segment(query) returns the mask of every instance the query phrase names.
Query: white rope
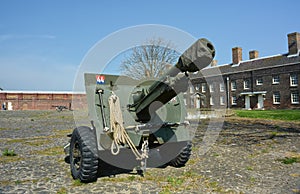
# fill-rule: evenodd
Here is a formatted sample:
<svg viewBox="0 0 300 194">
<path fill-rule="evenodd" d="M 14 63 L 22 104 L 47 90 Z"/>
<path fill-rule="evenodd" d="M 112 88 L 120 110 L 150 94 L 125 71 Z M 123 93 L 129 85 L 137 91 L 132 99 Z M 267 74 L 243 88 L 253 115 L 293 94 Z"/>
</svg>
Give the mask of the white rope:
<svg viewBox="0 0 300 194">
<path fill-rule="evenodd" d="M 125 129 L 123 125 L 123 119 L 122 110 L 121 112 L 119 97 L 112 92 L 112 95 L 108 98 L 110 110 L 110 123 L 111 129 L 113 133 L 113 141 L 111 147 L 111 152 L 113 155 L 117 155 L 119 153 L 121 144 L 126 144 L 129 146 L 136 157 L 137 160 L 141 160 L 146 157 L 144 153 L 140 154 L 139 152 L 130 138 Z M 116 151 L 113 150 L 116 149 Z"/>
</svg>

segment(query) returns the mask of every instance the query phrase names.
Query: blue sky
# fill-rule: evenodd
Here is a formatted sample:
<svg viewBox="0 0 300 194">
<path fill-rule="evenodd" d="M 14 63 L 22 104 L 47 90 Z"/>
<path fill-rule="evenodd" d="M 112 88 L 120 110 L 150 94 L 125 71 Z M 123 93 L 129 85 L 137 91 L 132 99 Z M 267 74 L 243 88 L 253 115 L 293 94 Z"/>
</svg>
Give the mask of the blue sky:
<svg viewBox="0 0 300 194">
<path fill-rule="evenodd" d="M 212 41 L 215 46 L 217 53 L 216 58 L 219 64 L 231 63 L 231 48 L 237 46 L 243 47 L 243 59 L 248 59 L 248 52 L 254 49 L 259 51 L 261 57 L 278 54 L 287 53 L 287 34 L 295 31 L 300 32 L 299 11 L 300 1 L 296 0 L 273 1 L 269 0 L 235 1 L 192 1 L 188 0 L 184 1 L 159 0 L 145 1 L 138 0 L 118 1 L 114 0 L 104 1 L 88 0 L 84 1 L 74 0 L 28 0 L 24 1 L 12 0 L 0 0 L 0 87 L 7 90 L 72 90 L 75 76 L 78 68 L 86 53 L 99 41 L 115 31 L 132 26 L 146 24 L 155 24 L 168 25 L 183 30 L 198 38 L 205 37 Z"/>
</svg>

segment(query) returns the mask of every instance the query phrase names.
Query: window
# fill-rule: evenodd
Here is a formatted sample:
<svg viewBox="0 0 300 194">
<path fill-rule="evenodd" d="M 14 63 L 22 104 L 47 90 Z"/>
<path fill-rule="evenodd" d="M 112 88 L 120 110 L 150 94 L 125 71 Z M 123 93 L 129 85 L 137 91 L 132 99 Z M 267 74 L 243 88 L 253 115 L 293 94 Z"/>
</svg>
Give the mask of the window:
<svg viewBox="0 0 300 194">
<path fill-rule="evenodd" d="M 225 88 L 224 83 L 220 83 L 220 92 L 224 92 L 225 90 Z"/>
<path fill-rule="evenodd" d="M 206 91 L 206 84 L 204 83 L 202 83 L 201 88 L 202 92 L 205 93 Z"/>
<path fill-rule="evenodd" d="M 291 94 L 291 103 L 294 104 L 299 104 L 299 92 L 297 91 L 292 91 Z"/>
<path fill-rule="evenodd" d="M 290 86 L 297 86 L 298 84 L 298 78 L 297 74 L 293 74 L 291 75 L 290 76 Z"/>
<path fill-rule="evenodd" d="M 280 104 L 280 93 L 278 92 L 274 92 L 273 95 L 273 104 Z"/>
<path fill-rule="evenodd" d="M 196 98 L 196 108 L 200 108 L 201 107 L 200 102 L 201 104 L 200 99 L 201 98 Z"/>
<path fill-rule="evenodd" d="M 231 91 L 235 91 L 237 88 L 236 81 L 231 81 Z"/>
<path fill-rule="evenodd" d="M 190 86 L 190 91 L 189 89 L 190 93 L 194 93 L 194 87 L 192 86 Z"/>
<path fill-rule="evenodd" d="M 244 80 L 244 89 L 250 89 L 250 80 L 248 79 L 246 80 Z"/>
<path fill-rule="evenodd" d="M 206 102 L 203 100 L 201 100 L 200 104 L 201 102 L 201 106 L 205 107 L 206 106 Z"/>
<path fill-rule="evenodd" d="M 280 79 L 279 75 L 273 75 L 272 80 L 272 84 L 279 84 L 280 83 Z"/>
<path fill-rule="evenodd" d="M 214 92 L 214 85 L 212 84 L 209 85 L 210 92 Z"/>
<path fill-rule="evenodd" d="M 200 86 L 198 85 L 200 84 L 196 84 L 195 86 L 195 90 L 199 91 Z"/>
<path fill-rule="evenodd" d="M 220 105 L 225 105 L 226 101 L 225 103 L 225 97 L 224 96 L 220 96 Z"/>
<path fill-rule="evenodd" d="M 195 106 L 194 101 L 194 96 L 195 95 L 191 96 L 190 101 L 191 108 L 194 108 L 194 104 Z"/>
<path fill-rule="evenodd" d="M 184 105 L 187 106 L 187 102 L 186 98 L 182 99 L 184 100 Z"/>
<path fill-rule="evenodd" d="M 263 85 L 263 79 L 264 78 L 260 77 L 256 79 L 256 85 Z"/>
<path fill-rule="evenodd" d="M 237 100 L 236 96 L 232 96 L 231 99 L 231 104 L 233 105 L 237 105 Z"/>
<path fill-rule="evenodd" d="M 210 97 L 210 105 L 214 105 L 214 102 L 212 97 Z"/>
</svg>

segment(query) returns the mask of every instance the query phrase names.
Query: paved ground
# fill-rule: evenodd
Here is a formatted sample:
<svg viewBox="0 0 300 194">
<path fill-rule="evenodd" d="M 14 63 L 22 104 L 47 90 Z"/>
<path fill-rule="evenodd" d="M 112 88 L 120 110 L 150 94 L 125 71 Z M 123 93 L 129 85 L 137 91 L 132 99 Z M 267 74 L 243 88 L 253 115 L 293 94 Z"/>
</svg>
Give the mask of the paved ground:
<svg viewBox="0 0 300 194">
<path fill-rule="evenodd" d="M 73 180 L 70 174 L 69 165 L 65 163 L 62 147 L 67 141 L 66 135 L 74 128 L 72 112 L 65 111 L 60 113 L 53 111 L 0 111 L 0 148 L 1 152 L 0 161 L 1 174 L 0 179 L 0 193 L 295 193 L 300 193 L 300 123 L 273 122 L 269 121 L 231 118 L 226 118 L 221 132 L 215 144 L 204 155 L 200 154 L 202 149 L 203 139 L 208 121 L 203 121 L 193 141 L 194 148 L 191 158 L 185 167 L 179 169 L 170 167 L 157 169 L 148 169 L 144 177 L 131 173 L 120 174 L 113 178 L 100 177 L 96 183 L 84 184 Z M 18 155 L 8 157 L 1 154 L 7 149 L 12 150 Z M 292 164 L 283 164 L 288 162 Z"/>
</svg>

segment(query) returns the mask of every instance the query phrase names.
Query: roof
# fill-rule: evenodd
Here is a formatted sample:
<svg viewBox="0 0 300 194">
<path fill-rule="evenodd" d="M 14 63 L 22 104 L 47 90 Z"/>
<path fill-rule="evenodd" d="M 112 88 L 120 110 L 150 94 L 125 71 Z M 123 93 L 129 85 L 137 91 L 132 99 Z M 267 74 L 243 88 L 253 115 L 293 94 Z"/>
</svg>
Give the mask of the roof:
<svg viewBox="0 0 300 194">
<path fill-rule="evenodd" d="M 205 76 L 206 77 L 210 77 L 215 76 L 217 71 L 223 75 L 238 73 L 248 71 L 258 70 L 262 69 L 278 67 L 282 66 L 299 64 L 299 72 L 300 70 L 300 58 L 299 54 L 300 52 L 299 51 L 297 55 L 292 55 L 284 54 L 276 55 L 265 57 L 248 60 L 242 61 L 238 64 L 228 64 L 211 67 L 206 68 L 201 70 L 200 73 L 191 75 L 192 79 L 203 77 L 204 74 Z"/>
</svg>

